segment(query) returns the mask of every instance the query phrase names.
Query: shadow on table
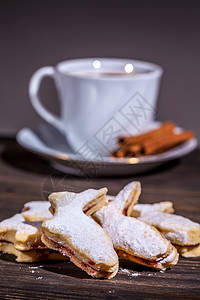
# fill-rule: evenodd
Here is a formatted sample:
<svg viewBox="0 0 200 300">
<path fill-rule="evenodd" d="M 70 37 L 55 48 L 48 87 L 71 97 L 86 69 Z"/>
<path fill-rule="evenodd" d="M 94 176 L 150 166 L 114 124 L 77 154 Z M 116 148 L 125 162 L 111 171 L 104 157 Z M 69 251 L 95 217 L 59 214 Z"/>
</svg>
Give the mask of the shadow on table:
<svg viewBox="0 0 200 300">
<path fill-rule="evenodd" d="M 81 270 L 69 261 L 41 261 L 33 263 L 20 263 L 16 262 L 16 256 L 14 255 L 2 252 L 1 254 L 0 252 L 0 260 L 2 260 L 8 263 L 13 263 L 19 266 L 26 266 L 33 270 L 38 268 L 46 270 L 50 272 L 55 273 L 66 276 L 82 279 L 90 279 L 92 278 L 88 274 Z"/>
<path fill-rule="evenodd" d="M 70 277 L 82 279 L 92 279 L 92 277 L 90 276 L 84 271 L 77 267 L 72 263 L 69 261 L 65 261 L 67 262 L 52 262 L 47 264 L 43 264 L 43 269 L 47 270 L 51 272 L 59 274 Z M 125 276 L 126 278 L 133 273 L 135 274 L 138 273 L 138 275 L 144 272 L 150 274 L 148 273 L 154 274 L 158 272 L 160 272 L 147 267 L 146 267 L 130 262 L 121 260 L 123 261 L 120 261 L 120 267 L 117 275 L 115 276 Z"/>
<path fill-rule="evenodd" d="M 52 261 L 51 263 L 49 262 L 45 264 L 44 262 L 43 266 L 43 270 L 44 269 L 50 272 L 55 273 L 66 276 L 75 278 L 84 279 L 92 279 L 92 277 L 82 270 L 69 261 L 61 262 L 54 262 Z"/>
<path fill-rule="evenodd" d="M 0 253 L 0 259 L 8 263 L 12 263 L 21 268 L 27 267 L 35 272 L 37 270 L 45 270 L 52 273 L 72 278 L 81 279 L 93 280 L 93 278 L 84 271 L 77 267 L 69 261 L 41 261 L 33 263 L 19 263 L 14 259 L 17 258 L 13 255 L 5 253 Z M 120 260 L 118 273 L 115 278 L 122 280 L 132 279 L 133 277 L 137 277 L 141 275 L 148 277 L 154 275 L 159 272 L 159 271 L 128 261 L 124 260 Z M 103 278 L 99 278 L 100 280 L 104 280 Z"/>
<path fill-rule="evenodd" d="M 2 151 L 1 152 L 1 158 L 4 162 L 10 166 L 26 171 L 42 174 L 48 174 L 54 171 L 55 171 L 48 162 L 34 154 L 27 151 L 26 151 L 13 140 L 8 143 L 9 144 L 5 143 L 5 144 Z"/>
<path fill-rule="evenodd" d="M 17 263 L 15 259 L 16 259 L 16 256 L 14 255 L 3 252 L 1 252 L 0 255 L 0 260 L 1 260 L 13 263 Z"/>
</svg>

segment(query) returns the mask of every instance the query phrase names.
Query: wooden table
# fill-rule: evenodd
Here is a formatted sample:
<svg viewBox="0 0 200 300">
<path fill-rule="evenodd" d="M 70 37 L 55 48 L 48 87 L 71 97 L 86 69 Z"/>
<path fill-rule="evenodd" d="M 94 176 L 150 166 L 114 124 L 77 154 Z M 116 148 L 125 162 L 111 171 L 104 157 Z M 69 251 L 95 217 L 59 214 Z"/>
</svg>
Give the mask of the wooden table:
<svg viewBox="0 0 200 300">
<path fill-rule="evenodd" d="M 195 221 L 200 222 L 200 149 L 190 155 L 169 165 L 144 175 L 119 178 L 97 178 L 93 179 L 83 178 L 78 178 L 62 174 L 52 169 L 48 163 L 34 155 L 27 152 L 19 147 L 14 140 L 0 139 L 0 221 L 20 211 L 26 201 L 47 199 L 47 195 L 51 192 L 60 190 L 81 191 L 89 187 L 96 188 L 107 186 L 110 194 L 116 194 L 124 185 L 133 180 L 139 180 L 142 184 L 142 194 L 140 202 L 145 203 L 151 203 L 168 200 L 173 202 L 177 213 L 190 218 Z M 129 299 L 182 298 L 187 299 L 200 297 L 200 258 L 180 259 L 179 263 L 173 268 L 162 273 L 132 264 L 121 264 L 119 272 L 116 277 L 110 280 L 100 280 L 92 278 L 69 262 L 41 263 L 28 264 L 16 263 L 13 256 L 5 254 L 0 254 L 0 299 L 7 299 L 82 299 L 86 298 L 95 299 L 112 298 Z"/>
</svg>

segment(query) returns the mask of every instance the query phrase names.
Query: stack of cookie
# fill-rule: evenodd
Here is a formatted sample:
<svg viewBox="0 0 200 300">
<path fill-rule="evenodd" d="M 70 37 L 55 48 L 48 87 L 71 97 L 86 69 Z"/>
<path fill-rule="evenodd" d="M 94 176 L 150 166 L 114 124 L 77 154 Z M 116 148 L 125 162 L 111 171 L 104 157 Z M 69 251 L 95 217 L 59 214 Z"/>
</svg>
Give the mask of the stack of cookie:
<svg viewBox="0 0 200 300">
<path fill-rule="evenodd" d="M 44 260 L 66 260 L 67 258 L 63 256 L 58 252 L 52 250 L 47 247 L 41 240 L 42 233 L 41 226 L 43 220 L 47 217 L 52 217 L 48 209 L 50 205 L 47 201 L 32 201 L 34 202 L 29 202 L 23 207 L 25 211 L 20 214 L 16 214 L 10 218 L 5 220 L 0 223 L 0 251 L 15 255 L 17 262 L 34 262 Z"/>
<path fill-rule="evenodd" d="M 141 186 L 139 182 L 132 182 L 122 189 L 116 197 L 107 195 L 107 187 L 97 190 L 89 189 L 80 193 L 62 192 L 50 194 L 49 201 L 35 201 L 26 203 L 22 212 L 0 223 L 0 251 L 16 255 L 17 262 L 33 262 L 43 260 L 64 260 L 69 259 L 77 266 L 93 277 L 100 278 L 112 278 L 118 273 L 119 260 L 124 259 L 159 270 L 164 270 L 178 263 L 178 251 L 183 257 L 200 256 L 200 225 L 185 218 L 174 214 L 173 204 L 169 202 L 163 202 L 155 204 L 137 204 L 141 191 Z"/>
</svg>

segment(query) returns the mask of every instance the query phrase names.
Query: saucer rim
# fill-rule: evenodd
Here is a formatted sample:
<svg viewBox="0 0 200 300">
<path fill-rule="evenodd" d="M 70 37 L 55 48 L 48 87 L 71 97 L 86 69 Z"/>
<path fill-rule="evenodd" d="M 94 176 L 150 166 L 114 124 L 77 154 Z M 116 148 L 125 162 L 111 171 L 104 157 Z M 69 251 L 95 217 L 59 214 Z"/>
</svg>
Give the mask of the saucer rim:
<svg viewBox="0 0 200 300">
<path fill-rule="evenodd" d="M 198 145 L 198 141 L 195 137 L 184 143 L 167 151 L 164 153 L 156 155 L 151 155 L 143 157 L 116 158 L 104 156 L 102 160 L 88 160 L 73 153 L 67 153 L 60 151 L 56 151 L 56 149 L 50 148 L 48 145 L 49 151 L 45 152 L 44 150 L 37 147 L 37 149 L 33 147 L 25 141 L 23 140 L 24 130 L 30 130 L 35 134 L 36 134 L 33 130 L 45 125 L 48 126 L 48 123 L 41 123 L 35 126 L 25 127 L 19 130 L 16 136 L 17 143 L 25 149 L 35 154 L 40 156 L 45 157 L 51 160 L 55 160 L 64 162 L 65 161 L 74 161 L 82 163 L 89 161 L 93 163 L 98 164 L 106 163 L 106 165 L 124 165 L 147 164 L 170 161 L 174 159 L 180 158 L 190 153 L 196 149 Z M 155 121 L 156 124 L 161 122 Z M 176 127 L 180 129 L 180 127 Z"/>
</svg>

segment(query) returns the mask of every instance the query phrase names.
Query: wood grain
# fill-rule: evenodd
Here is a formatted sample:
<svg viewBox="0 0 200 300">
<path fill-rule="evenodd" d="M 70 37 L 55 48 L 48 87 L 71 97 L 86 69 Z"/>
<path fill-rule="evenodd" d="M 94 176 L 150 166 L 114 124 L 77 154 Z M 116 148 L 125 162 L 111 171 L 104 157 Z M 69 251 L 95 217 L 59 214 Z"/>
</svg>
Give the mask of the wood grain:
<svg viewBox="0 0 200 300">
<path fill-rule="evenodd" d="M 16 263 L 13 256 L 1 253 L 0 258 L 0 299 L 7 299 L 109 299 L 186 299 L 200 298 L 200 258 L 185 259 L 181 258 L 177 265 L 163 273 L 129 263 L 121 262 L 119 272 L 116 277 L 110 280 L 100 280 L 92 278 L 69 262 L 45 262 L 30 264 Z M 0 154 L 0 221 L 20 211 L 26 201 L 47 199 L 48 194 L 54 191 L 69 190 L 77 192 L 90 187 L 97 188 L 108 186 L 110 194 L 115 194 L 126 184 L 132 180 L 140 180 L 142 184 L 142 194 L 140 203 L 152 203 L 165 200 L 173 201 L 177 213 L 190 218 L 195 221 L 200 222 L 200 149 L 179 161 L 174 162 L 153 172 L 134 177 L 98 178 L 89 179 L 83 178 L 78 178 L 57 172 L 45 161 L 36 156 L 25 151 L 12 140 L 1 139 Z M 129 275 L 125 273 L 124 269 L 129 271 Z"/>
</svg>

